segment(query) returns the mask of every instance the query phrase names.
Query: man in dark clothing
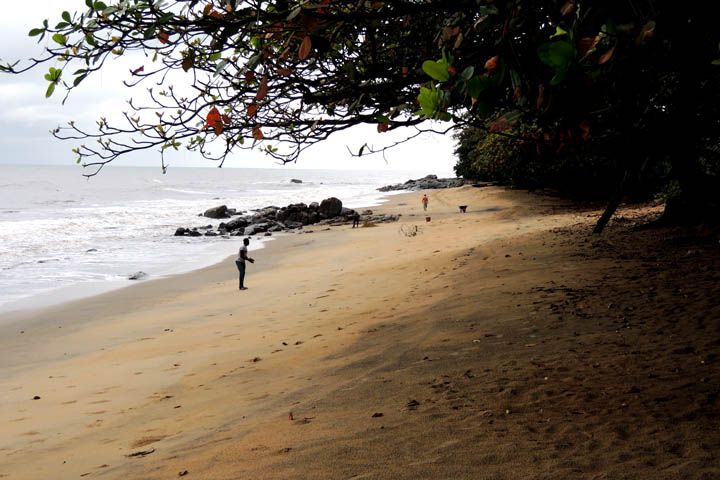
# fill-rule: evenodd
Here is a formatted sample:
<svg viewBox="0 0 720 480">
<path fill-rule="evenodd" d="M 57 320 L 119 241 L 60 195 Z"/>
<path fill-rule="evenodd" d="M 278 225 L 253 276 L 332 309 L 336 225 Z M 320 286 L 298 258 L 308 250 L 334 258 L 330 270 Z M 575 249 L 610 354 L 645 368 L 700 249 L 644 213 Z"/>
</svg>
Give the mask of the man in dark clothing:
<svg viewBox="0 0 720 480">
<path fill-rule="evenodd" d="M 245 290 L 248 288 L 244 286 L 244 284 L 246 261 L 254 264 L 254 259 L 247 256 L 248 252 L 249 239 L 244 237 L 243 242 L 243 246 L 239 250 L 239 254 L 236 263 L 239 273 L 239 290 Z"/>
</svg>

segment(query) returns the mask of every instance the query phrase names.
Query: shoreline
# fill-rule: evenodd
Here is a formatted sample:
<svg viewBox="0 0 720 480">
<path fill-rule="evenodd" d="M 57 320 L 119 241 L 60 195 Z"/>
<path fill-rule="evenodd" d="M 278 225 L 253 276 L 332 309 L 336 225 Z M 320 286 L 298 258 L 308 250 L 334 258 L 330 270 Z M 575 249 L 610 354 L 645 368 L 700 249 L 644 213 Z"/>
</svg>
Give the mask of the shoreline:
<svg viewBox="0 0 720 480">
<path fill-rule="evenodd" d="M 7 175 L 4 192 L 7 198 L 6 207 L 0 214 L 1 235 L 4 248 L 0 260 L 0 317 L 7 311 L 49 303 L 42 298 L 50 292 L 53 304 L 63 300 L 63 293 L 53 293 L 57 288 L 71 286 L 71 297 L 83 296 L 87 288 L 95 292 L 112 288 L 99 285 L 106 281 L 115 282 L 120 286 L 133 273 L 143 271 L 153 276 L 189 271 L 216 263 L 236 251 L 221 239 L 178 238 L 172 234 L 181 226 L 202 227 L 210 223 L 217 226 L 217 221 L 197 217 L 198 213 L 221 204 L 245 210 L 259 209 L 272 204 L 283 205 L 297 201 L 317 201 L 333 196 L 342 199 L 347 206 L 374 204 L 383 194 L 374 189 L 405 175 L 385 172 L 367 172 L 348 181 L 340 173 L 332 171 L 301 171 L 305 182 L 299 185 L 289 183 L 290 172 L 270 169 L 253 171 L 251 177 L 244 171 L 234 171 L 224 175 L 213 170 L 200 177 L 192 170 L 182 169 L 166 176 L 153 169 L 119 168 L 112 176 L 100 176 L 87 183 L 70 167 L 12 168 L 3 170 Z M 38 195 L 29 195 L 35 185 L 44 185 Z"/>
<path fill-rule="evenodd" d="M 0 304 L 0 313 L 4 318 L 0 319 L 0 324 L 16 322 L 27 314 L 72 302 L 79 301 L 114 291 L 132 287 L 137 283 L 164 280 L 180 275 L 185 275 L 224 263 L 234 254 L 220 256 L 216 254 L 203 256 L 204 260 L 195 261 L 183 268 L 178 272 L 151 274 L 150 278 L 132 281 L 126 278 L 114 280 L 92 281 L 83 282 L 54 289 L 31 296 Z M 286 236 L 305 233 L 301 230 L 296 232 L 288 231 L 274 233 L 272 237 L 267 237 L 256 235 L 251 236 L 251 251 L 263 249 L 266 245 Z M 392 197 L 408 194 L 412 192 L 396 192 L 377 192 L 376 202 L 368 206 L 353 207 L 359 210 L 369 209 L 379 207 L 389 202 Z M 242 237 L 229 236 L 223 242 L 239 244 Z M 325 226 L 312 224 L 305 226 L 306 230 Z M 202 217 L 208 222 L 217 222 L 223 220 Z M 212 245 L 208 241 L 208 250 Z M 217 236 L 214 241 L 217 243 Z"/>
<path fill-rule="evenodd" d="M 711 420 L 719 413 L 712 392 L 720 377 L 716 363 L 720 289 L 717 248 L 663 242 L 654 232 L 632 233 L 630 225 L 657 212 L 646 207 L 625 210 L 609 236 L 588 237 L 596 210 L 569 207 L 556 199 L 505 189 L 464 187 L 431 192 L 427 223 L 416 193 L 402 195 L 380 208 L 403 214 L 400 222 L 353 230 L 348 226 L 287 237 L 268 246 L 248 271 L 248 291 L 238 292 L 235 268 L 229 260 L 181 278 L 165 279 L 47 310 L 23 333 L 0 330 L 0 391 L 4 392 L 0 419 L 7 427 L 0 438 L 0 478 L 173 478 L 186 471 L 189 478 L 220 480 L 238 478 L 476 478 L 479 471 L 494 478 L 622 478 L 626 474 L 656 478 L 712 478 L 720 472 L 714 456 L 720 437 Z M 676 273 L 696 285 L 698 290 L 678 292 Z M 468 205 L 467 214 L 458 213 L 458 205 Z"/>
</svg>

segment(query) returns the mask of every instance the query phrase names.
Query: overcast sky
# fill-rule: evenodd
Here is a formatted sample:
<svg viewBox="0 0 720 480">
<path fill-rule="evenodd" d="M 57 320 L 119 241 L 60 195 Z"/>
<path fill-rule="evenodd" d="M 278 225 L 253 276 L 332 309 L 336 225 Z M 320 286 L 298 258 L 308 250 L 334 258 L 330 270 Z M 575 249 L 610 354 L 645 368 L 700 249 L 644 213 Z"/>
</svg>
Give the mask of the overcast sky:
<svg viewBox="0 0 720 480">
<path fill-rule="evenodd" d="M 91 127 L 99 117 L 126 110 L 126 101 L 131 97 L 142 98 L 142 91 L 129 90 L 120 83 L 129 77 L 130 66 L 121 58 L 100 75 L 85 81 L 62 106 L 62 90 L 58 89 L 52 99 L 45 99 L 44 95 L 47 84 L 43 77 L 47 67 L 18 76 L 0 74 L 0 164 L 75 164 L 71 150 L 76 144 L 55 139 L 48 131 L 73 119 L 78 125 Z M 392 136 L 388 133 L 378 134 L 373 126 L 363 126 L 335 135 L 328 140 L 307 150 L 297 163 L 296 168 L 325 168 L 414 170 L 443 175 L 449 175 L 455 162 L 453 155 L 453 142 L 450 135 L 427 135 L 387 152 L 384 159 L 379 155 L 354 159 L 347 153 L 347 146 L 356 151 L 365 143 L 377 146 L 384 145 Z M 41 26 L 43 19 L 48 18 L 51 25 L 58 23 L 62 10 L 75 11 L 86 9 L 84 0 L 33 0 L 31 4 L 23 2 L 4 2 L 3 13 L 0 17 L 0 59 L 6 62 L 41 54 L 41 45 L 26 35 L 29 30 Z M 240 151 L 225 164 L 230 167 L 275 167 L 274 160 L 259 153 Z M 143 152 L 115 161 L 123 165 L 159 165 L 159 153 Z M 171 165 L 200 166 L 216 166 L 191 152 L 186 152 L 171 161 Z"/>
</svg>

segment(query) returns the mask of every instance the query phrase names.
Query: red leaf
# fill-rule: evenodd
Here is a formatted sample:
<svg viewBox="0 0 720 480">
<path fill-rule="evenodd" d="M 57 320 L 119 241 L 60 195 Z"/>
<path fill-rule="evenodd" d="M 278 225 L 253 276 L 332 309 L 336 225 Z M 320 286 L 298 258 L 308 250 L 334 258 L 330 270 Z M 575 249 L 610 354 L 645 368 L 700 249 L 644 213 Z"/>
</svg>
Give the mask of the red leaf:
<svg viewBox="0 0 720 480">
<path fill-rule="evenodd" d="M 208 113 L 206 120 L 205 129 L 211 128 L 215 130 L 216 135 L 220 135 L 224 128 L 221 115 L 217 108 L 213 107 Z"/>
<path fill-rule="evenodd" d="M 593 51 L 600 40 L 599 36 L 594 37 L 585 37 L 580 39 L 578 43 L 578 52 L 581 58 L 585 57 L 587 55 Z"/>
<path fill-rule="evenodd" d="M 380 123 L 377 125 L 377 129 L 378 133 L 382 133 L 387 132 L 389 128 L 389 124 L 387 123 Z"/>
<path fill-rule="evenodd" d="M 407 75 L 409 72 L 409 68 L 407 67 L 402 67 L 401 71 L 403 75 Z"/>
<path fill-rule="evenodd" d="M 169 34 L 166 32 L 160 32 L 158 35 L 158 40 L 163 44 L 167 44 L 169 40 Z"/>
<path fill-rule="evenodd" d="M 144 66 L 141 66 L 137 68 L 136 69 L 131 71 L 132 75 L 137 75 L 142 72 L 144 72 Z"/>
<path fill-rule="evenodd" d="M 231 122 L 231 118 L 230 116 L 226 114 L 222 114 L 221 117 L 224 124 L 229 125 Z"/>
<path fill-rule="evenodd" d="M 291 75 L 293 72 L 294 71 L 290 68 L 280 67 L 277 71 L 279 75 L 284 76 L 286 77 Z"/>
<path fill-rule="evenodd" d="M 244 77 L 246 82 L 251 82 L 255 77 L 255 73 L 251 70 L 249 70 L 244 72 Z"/>
<path fill-rule="evenodd" d="M 449 74 L 452 76 L 455 76 L 457 73 L 457 71 L 455 67 L 453 66 L 449 66 L 447 69 Z"/>
<path fill-rule="evenodd" d="M 453 45 L 453 49 L 458 49 L 462 43 L 464 39 L 462 32 L 460 32 L 457 36 L 455 41 Z"/>
<path fill-rule="evenodd" d="M 213 5 L 209 3 L 204 7 L 203 12 L 204 15 L 209 15 L 210 13 L 213 9 Z"/>
<path fill-rule="evenodd" d="M 484 66 L 485 70 L 489 73 L 491 74 L 498 68 L 499 62 L 499 57 L 496 55 L 487 60 Z"/>
<path fill-rule="evenodd" d="M 563 6 L 561 9 L 561 15 L 564 16 L 572 14 L 576 11 L 576 5 L 574 1 L 567 1 Z"/>
<path fill-rule="evenodd" d="M 489 131 L 494 133 L 501 132 L 508 130 L 512 128 L 512 124 L 503 116 L 491 122 L 489 126 Z"/>
<path fill-rule="evenodd" d="M 259 108 L 257 104 L 253 103 L 248 106 L 247 111 L 247 116 L 249 119 L 254 117 L 256 114 Z"/>
<path fill-rule="evenodd" d="M 264 137 L 259 125 L 252 128 L 252 135 L 255 140 L 262 140 Z"/>
<path fill-rule="evenodd" d="M 655 33 L 656 21 L 649 21 L 642 27 L 640 32 L 636 40 L 636 44 L 640 45 L 646 43 L 648 40 L 653 38 Z"/>
<path fill-rule="evenodd" d="M 312 42 L 310 36 L 305 36 L 302 41 L 298 53 L 298 58 L 301 60 L 305 60 L 309 55 L 311 51 L 312 46 Z"/>
<path fill-rule="evenodd" d="M 545 95 L 545 88 L 543 84 L 540 84 L 538 88 L 538 96 L 537 98 L 536 107 L 538 110 L 541 109 L 544 103 Z"/>
<path fill-rule="evenodd" d="M 607 51 L 599 58 L 599 62 L 598 63 L 602 65 L 609 61 L 613 56 L 614 54 L 615 48 L 614 46 Z"/>
<path fill-rule="evenodd" d="M 267 77 L 263 77 L 260 84 L 258 91 L 256 94 L 255 99 L 257 101 L 261 101 L 267 96 L 268 90 L 268 82 Z"/>
<path fill-rule="evenodd" d="M 579 127 L 578 127 L 581 133 L 580 135 L 583 140 L 587 141 L 590 137 L 590 130 L 591 126 L 589 121 L 585 120 L 584 120 L 580 122 Z"/>
</svg>

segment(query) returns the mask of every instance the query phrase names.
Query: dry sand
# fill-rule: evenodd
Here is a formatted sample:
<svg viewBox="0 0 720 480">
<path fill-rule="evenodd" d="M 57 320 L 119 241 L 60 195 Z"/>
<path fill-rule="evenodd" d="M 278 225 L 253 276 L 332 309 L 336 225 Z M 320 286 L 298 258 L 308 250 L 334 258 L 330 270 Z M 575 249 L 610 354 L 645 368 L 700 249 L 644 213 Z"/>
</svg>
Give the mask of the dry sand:
<svg viewBox="0 0 720 480">
<path fill-rule="evenodd" d="M 258 262 L 248 267 L 248 291 L 238 292 L 233 259 L 205 269 L 2 320 L 0 329 L 0 478 L 21 479 L 73 478 L 142 479 L 418 479 L 719 479 L 720 254 L 716 237 L 707 232 L 634 231 L 631 227 L 657 214 L 658 208 L 626 208 L 601 238 L 588 234 L 598 211 L 570 207 L 550 198 L 497 188 L 464 188 L 431 192 L 427 223 L 417 194 L 395 196 L 379 210 L 403 215 L 401 222 L 357 229 L 342 227 L 288 236 L 253 254 Z M 461 214 L 456 206 L 466 204 L 469 212 Z"/>
</svg>

